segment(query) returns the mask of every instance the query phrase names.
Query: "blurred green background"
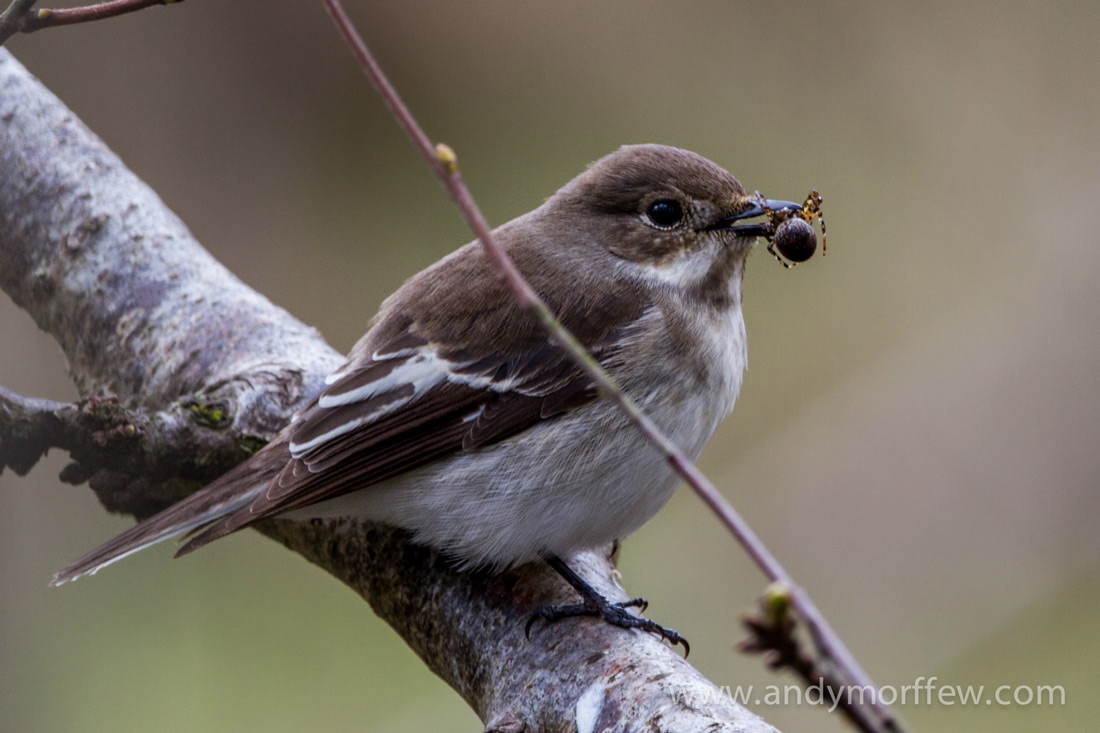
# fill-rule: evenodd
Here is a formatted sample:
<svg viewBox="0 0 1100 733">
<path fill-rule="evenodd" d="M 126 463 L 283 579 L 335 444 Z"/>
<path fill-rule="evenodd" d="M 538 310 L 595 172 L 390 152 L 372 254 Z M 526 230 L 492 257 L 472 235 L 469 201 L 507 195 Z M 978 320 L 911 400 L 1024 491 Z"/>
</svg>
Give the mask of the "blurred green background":
<svg viewBox="0 0 1100 733">
<path fill-rule="evenodd" d="M 456 148 L 468 183 L 493 224 L 535 207 L 589 162 L 625 143 L 658 142 L 690 148 L 729 168 L 748 187 L 782 199 L 821 190 L 831 238 L 828 256 L 787 272 L 761 250 L 751 257 L 744 300 L 752 356 L 738 407 L 705 452 L 701 464 L 811 594 L 877 682 L 898 687 L 932 675 L 946 685 L 1063 685 L 1065 705 L 906 705 L 899 710 L 916 730 L 1082 730 L 1095 728 L 1100 585 L 1100 251 L 1096 215 L 1100 192 L 1100 6 L 1095 3 L 899 3 L 563 2 L 349 3 L 349 11 L 430 135 Z M 243 279 L 346 350 L 362 332 L 381 299 L 410 275 L 471 238 L 458 216 L 361 77 L 317 2 L 189 2 L 107 22 L 14 38 L 8 46 L 179 213 L 206 246 Z M 0 476 L 0 731 L 481 730 L 476 717 L 351 592 L 254 532 L 233 536 L 176 563 L 162 546 L 62 589 L 46 589 L 53 571 L 130 523 L 104 513 L 88 490 L 59 484 L 57 454 L 24 479 Z M 763 579 L 693 495 L 682 489 L 664 512 L 625 544 L 621 565 L 628 591 L 649 597 L 652 615 L 692 640 L 692 662 L 718 685 L 791 683 L 731 649 L 742 635 L 736 618 L 762 592 Z M 4 297 L 0 303 L 0 384 L 24 393 L 57 399 L 74 397 L 59 349 Z M 758 712 L 785 731 L 846 730 L 842 722 L 808 706 L 759 707 Z"/>
</svg>

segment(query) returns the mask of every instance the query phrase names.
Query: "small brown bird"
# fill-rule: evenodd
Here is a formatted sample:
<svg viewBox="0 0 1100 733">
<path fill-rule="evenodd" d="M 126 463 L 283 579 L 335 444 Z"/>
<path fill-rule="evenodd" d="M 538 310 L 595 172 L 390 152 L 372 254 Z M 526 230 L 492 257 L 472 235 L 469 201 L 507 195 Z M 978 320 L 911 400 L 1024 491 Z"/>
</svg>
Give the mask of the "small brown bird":
<svg viewBox="0 0 1100 733">
<path fill-rule="evenodd" d="M 197 530 L 178 555 L 265 518 L 359 516 L 412 530 L 417 541 L 438 548 L 464 566 L 501 569 L 542 558 L 549 562 L 585 597 L 582 605 L 545 610 L 538 616 L 550 620 L 579 613 L 599 615 L 618 625 L 644 628 L 677 642 L 681 637 L 604 600 L 563 562 L 572 554 L 626 537 L 656 514 L 679 484 L 678 476 L 610 401 L 600 400 L 593 384 L 515 301 L 476 242 L 464 246 L 412 278 L 384 302 L 373 324 L 326 386 L 268 446 L 205 488 L 127 531 L 55 574 L 53 584 L 68 582 L 169 537 Z M 731 174 L 697 154 L 661 145 L 626 146 L 598 161 L 536 209 L 494 230 L 494 235 L 528 281 L 566 326 L 682 450 L 694 460 L 736 402 L 746 361 L 746 338 L 741 306 L 745 259 L 763 226 L 738 222 L 765 212 L 802 208 L 796 204 L 751 196 Z"/>
</svg>

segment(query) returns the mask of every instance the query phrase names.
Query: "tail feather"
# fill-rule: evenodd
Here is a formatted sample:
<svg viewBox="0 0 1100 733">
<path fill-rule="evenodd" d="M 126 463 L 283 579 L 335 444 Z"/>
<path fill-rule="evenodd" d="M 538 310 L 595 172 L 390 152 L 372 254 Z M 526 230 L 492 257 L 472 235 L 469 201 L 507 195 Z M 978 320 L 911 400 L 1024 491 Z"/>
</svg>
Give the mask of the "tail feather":
<svg viewBox="0 0 1100 733">
<path fill-rule="evenodd" d="M 105 567 L 145 548 L 187 532 L 195 532 L 245 507 L 261 493 L 285 460 L 264 460 L 276 457 L 269 444 L 262 452 L 197 492 L 134 526 L 81 557 L 55 574 L 49 585 L 57 586 L 85 575 L 90 575 Z"/>
<path fill-rule="evenodd" d="M 81 557 L 55 574 L 49 585 L 57 586 L 86 575 L 93 575 L 101 569 L 143 549 L 191 530 L 198 529 L 247 504 L 253 496 L 248 494 L 229 504 L 212 507 L 205 513 L 181 520 L 175 516 L 183 503 L 177 504 L 147 520 L 138 524 Z"/>
<path fill-rule="evenodd" d="M 176 558 L 188 554 L 213 541 L 245 527 L 261 518 L 248 512 L 235 512 L 223 514 L 204 526 L 196 528 L 186 539 L 187 541 L 174 553 Z"/>
</svg>

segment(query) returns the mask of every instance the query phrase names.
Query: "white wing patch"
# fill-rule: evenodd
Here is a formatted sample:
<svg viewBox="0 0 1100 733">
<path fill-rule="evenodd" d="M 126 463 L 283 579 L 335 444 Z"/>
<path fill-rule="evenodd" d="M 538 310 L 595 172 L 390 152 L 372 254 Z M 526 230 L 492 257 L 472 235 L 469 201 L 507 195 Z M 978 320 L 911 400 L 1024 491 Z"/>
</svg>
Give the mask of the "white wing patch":
<svg viewBox="0 0 1100 733">
<path fill-rule="evenodd" d="M 345 365 L 325 378 L 330 389 L 322 393 L 316 406 L 325 411 L 354 405 L 402 391 L 408 395 L 392 400 L 381 399 L 377 409 L 366 413 L 362 411 L 323 433 L 303 442 L 292 441 L 289 445 L 291 456 L 299 459 L 325 443 L 378 420 L 388 414 L 404 407 L 441 383 L 448 382 L 465 385 L 475 388 L 505 391 L 513 387 L 514 379 L 494 381 L 491 375 L 456 373 L 455 368 L 462 366 L 439 357 L 431 345 L 377 356 L 372 363 L 378 365 L 391 361 L 399 362 L 394 368 L 369 381 L 342 391 L 338 382 L 344 379 L 354 379 L 354 375 L 363 371 Z M 465 418 L 464 422 L 472 421 L 480 415 L 480 409 Z"/>
<path fill-rule="evenodd" d="M 402 364 L 381 378 L 372 381 L 350 391 L 333 394 L 322 394 L 318 401 L 319 406 L 326 409 L 362 401 L 394 390 L 409 384 L 414 387 L 414 396 L 419 396 L 445 379 L 454 380 L 447 362 L 439 359 L 432 351 L 423 350 L 418 354 L 408 359 Z"/>
<path fill-rule="evenodd" d="M 304 443 L 291 442 L 288 447 L 293 458 L 298 459 L 308 452 L 332 439 L 356 429 L 367 421 L 368 417 L 360 417 L 341 424 L 337 427 Z M 380 409 L 378 415 L 385 411 Z M 377 415 L 369 416 L 374 419 Z"/>
</svg>

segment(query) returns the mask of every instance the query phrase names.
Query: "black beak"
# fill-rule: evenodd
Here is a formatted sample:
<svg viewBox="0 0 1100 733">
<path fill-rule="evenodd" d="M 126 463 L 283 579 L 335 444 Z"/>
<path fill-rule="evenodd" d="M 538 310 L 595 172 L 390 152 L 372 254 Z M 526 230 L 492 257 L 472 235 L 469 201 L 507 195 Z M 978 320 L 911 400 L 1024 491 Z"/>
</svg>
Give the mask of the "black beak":
<svg viewBox="0 0 1100 733">
<path fill-rule="evenodd" d="M 734 231 L 744 236 L 764 236 L 774 231 L 774 223 L 770 221 L 738 225 L 733 225 L 737 221 L 763 215 L 769 210 L 775 212 L 787 210 L 794 211 L 802 211 L 802 204 L 786 201 L 756 198 L 747 209 L 735 215 L 723 219 L 711 227 L 711 229 L 726 229 Z"/>
</svg>

